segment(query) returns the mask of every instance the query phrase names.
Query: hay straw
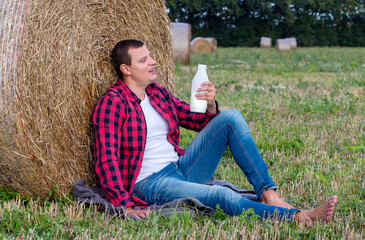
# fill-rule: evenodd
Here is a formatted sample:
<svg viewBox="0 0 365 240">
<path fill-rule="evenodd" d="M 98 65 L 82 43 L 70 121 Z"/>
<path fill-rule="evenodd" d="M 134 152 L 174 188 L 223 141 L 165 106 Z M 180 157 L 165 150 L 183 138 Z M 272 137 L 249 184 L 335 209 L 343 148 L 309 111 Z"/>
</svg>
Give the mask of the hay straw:
<svg viewBox="0 0 365 240">
<path fill-rule="evenodd" d="M 215 38 L 210 37 L 208 38 L 204 38 L 210 43 L 211 47 L 211 52 L 216 52 L 218 46 L 217 41 Z"/>
<path fill-rule="evenodd" d="M 291 50 L 290 41 L 287 39 L 277 39 L 276 42 L 276 50 L 280 52 L 289 52 Z"/>
<path fill-rule="evenodd" d="M 209 41 L 204 38 L 200 37 L 195 37 L 191 42 L 191 49 L 193 53 L 210 53 L 211 51 L 211 46 L 209 42 Z"/>
<path fill-rule="evenodd" d="M 260 47 L 263 48 L 271 48 L 272 44 L 271 38 L 267 37 L 261 37 L 260 40 Z"/>
<path fill-rule="evenodd" d="M 171 27 L 172 39 L 173 57 L 175 62 L 179 62 L 182 64 L 189 64 L 190 62 L 190 52 L 191 30 L 191 25 L 186 23 L 177 23 L 173 22 Z"/>
<path fill-rule="evenodd" d="M 92 0 L 88 1 L 74 0 L 52 1 L 2 0 L 0 16 L 1 61 L 0 66 L 0 135 L 0 184 L 9 190 L 19 192 L 22 196 L 46 197 L 53 186 L 57 185 L 61 194 L 68 192 L 77 178 L 87 179 L 88 183 L 96 182 L 93 172 L 92 140 L 89 119 L 94 105 L 98 99 L 117 79 L 109 60 L 110 51 L 118 40 L 130 38 L 143 40 L 158 63 L 158 81 L 173 92 L 173 68 L 170 28 L 170 22 L 166 12 L 164 1 L 154 0 L 119 1 L 115 0 Z"/>
</svg>

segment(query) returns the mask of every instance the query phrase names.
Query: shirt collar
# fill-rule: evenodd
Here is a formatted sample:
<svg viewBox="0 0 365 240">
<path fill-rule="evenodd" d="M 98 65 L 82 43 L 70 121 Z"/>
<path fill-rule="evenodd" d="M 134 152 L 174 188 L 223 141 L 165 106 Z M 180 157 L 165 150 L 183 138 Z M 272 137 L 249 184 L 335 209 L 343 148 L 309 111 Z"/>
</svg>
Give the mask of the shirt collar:
<svg viewBox="0 0 365 240">
<path fill-rule="evenodd" d="M 116 86 L 118 89 L 119 90 L 125 95 L 126 95 L 127 99 L 131 100 L 132 101 L 137 101 L 139 104 L 141 101 L 128 87 L 123 81 L 122 79 L 119 79 L 116 84 Z"/>
<path fill-rule="evenodd" d="M 133 93 L 123 81 L 122 79 L 119 79 L 116 84 L 117 88 L 121 90 L 126 96 L 129 100 L 133 101 L 137 101 L 139 104 L 141 101 L 138 97 L 138 96 Z M 146 88 L 146 92 L 149 97 L 150 97 L 155 94 L 156 90 L 156 84 L 157 83 L 153 82 Z"/>
<path fill-rule="evenodd" d="M 156 84 L 157 83 L 153 82 L 146 88 L 146 92 L 149 97 L 154 96 L 157 91 Z"/>
</svg>

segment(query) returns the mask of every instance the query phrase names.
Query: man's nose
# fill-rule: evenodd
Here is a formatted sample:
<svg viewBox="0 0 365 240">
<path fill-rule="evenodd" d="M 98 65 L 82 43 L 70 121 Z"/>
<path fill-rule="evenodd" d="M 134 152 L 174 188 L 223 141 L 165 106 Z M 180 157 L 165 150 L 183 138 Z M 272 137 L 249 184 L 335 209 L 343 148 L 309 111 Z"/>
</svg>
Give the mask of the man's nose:
<svg viewBox="0 0 365 240">
<path fill-rule="evenodd" d="M 150 63 L 148 64 L 152 65 L 156 65 L 156 61 L 151 57 L 150 58 Z"/>
</svg>

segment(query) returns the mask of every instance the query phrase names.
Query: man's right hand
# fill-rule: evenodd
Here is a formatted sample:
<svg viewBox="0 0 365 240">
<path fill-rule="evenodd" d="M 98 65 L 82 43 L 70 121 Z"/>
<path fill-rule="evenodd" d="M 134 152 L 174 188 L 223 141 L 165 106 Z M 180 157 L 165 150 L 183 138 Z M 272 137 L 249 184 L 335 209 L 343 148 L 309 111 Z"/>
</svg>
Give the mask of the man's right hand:
<svg viewBox="0 0 365 240">
<path fill-rule="evenodd" d="M 152 212 L 151 210 L 135 210 L 131 207 L 129 207 L 125 210 L 127 210 L 127 214 L 131 216 L 135 217 L 140 220 L 141 219 L 143 219 L 149 216 Z"/>
</svg>

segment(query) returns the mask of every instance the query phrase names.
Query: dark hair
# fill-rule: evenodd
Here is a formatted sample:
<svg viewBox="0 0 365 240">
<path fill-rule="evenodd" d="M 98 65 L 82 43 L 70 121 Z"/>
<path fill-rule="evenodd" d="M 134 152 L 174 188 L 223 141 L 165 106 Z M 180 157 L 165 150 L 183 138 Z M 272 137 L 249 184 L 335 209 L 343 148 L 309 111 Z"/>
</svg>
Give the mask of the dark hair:
<svg viewBox="0 0 365 240">
<path fill-rule="evenodd" d="M 113 49 L 110 56 L 111 60 L 112 63 L 119 77 L 119 78 L 123 79 L 123 74 L 120 69 L 120 65 L 122 64 L 131 65 L 131 57 L 127 51 L 131 48 L 138 48 L 143 47 L 144 43 L 138 40 L 132 39 L 126 39 L 128 40 L 123 40 L 117 43 Z"/>
</svg>

